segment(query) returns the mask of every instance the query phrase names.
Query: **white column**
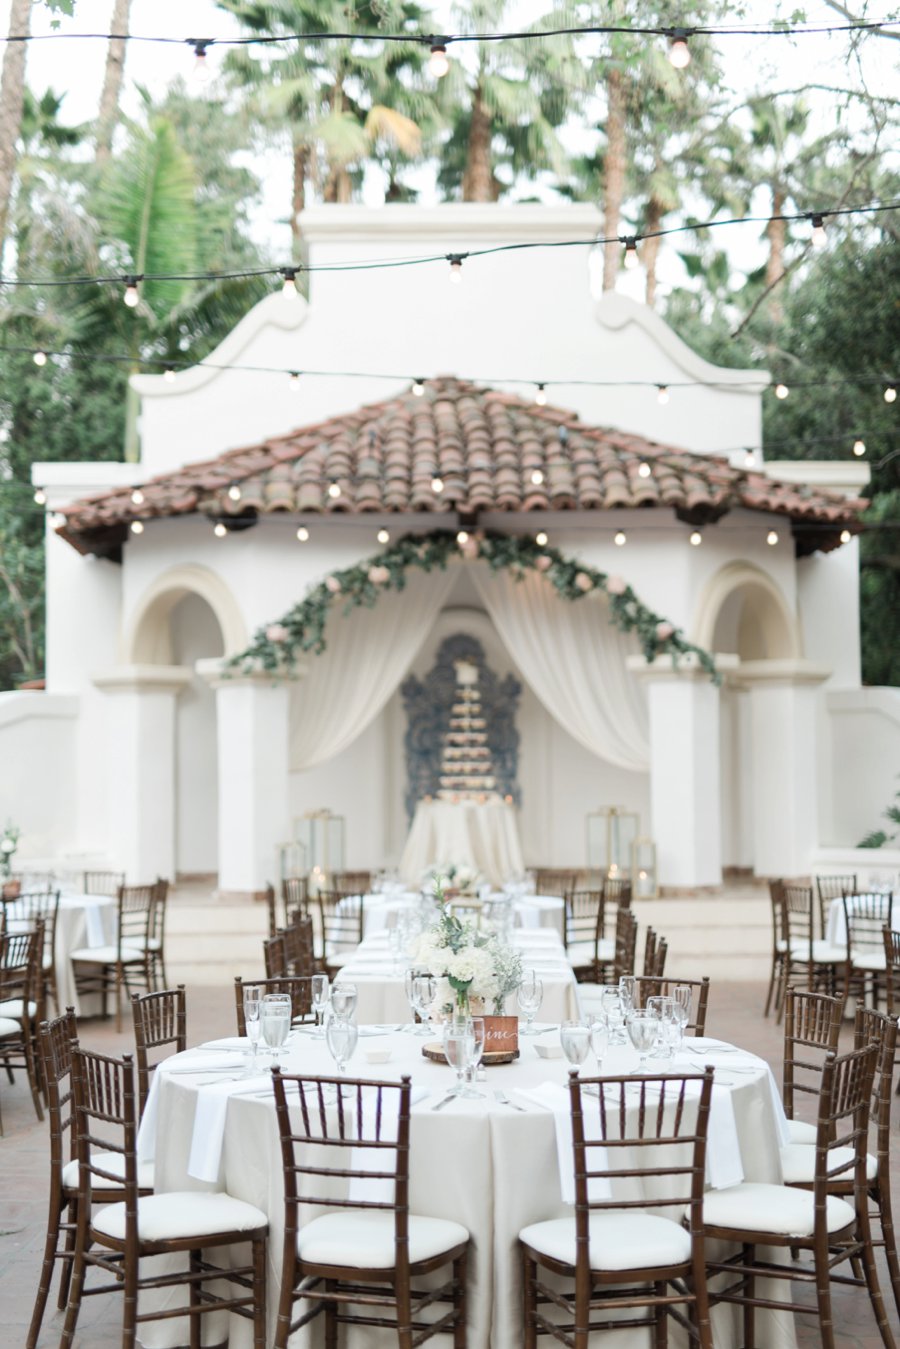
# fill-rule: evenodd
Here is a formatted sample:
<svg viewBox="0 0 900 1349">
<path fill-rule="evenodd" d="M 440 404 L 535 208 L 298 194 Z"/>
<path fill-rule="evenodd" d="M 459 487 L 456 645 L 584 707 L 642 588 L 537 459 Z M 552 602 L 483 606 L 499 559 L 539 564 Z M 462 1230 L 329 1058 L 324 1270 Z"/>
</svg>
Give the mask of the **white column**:
<svg viewBox="0 0 900 1349">
<path fill-rule="evenodd" d="M 93 683 L 107 695 L 105 774 L 107 795 L 108 851 L 125 872 L 130 884 L 146 883 L 159 876 L 174 879 L 176 863 L 175 840 L 175 701 L 182 688 L 190 681 L 191 671 L 183 667 L 158 665 L 125 665 L 94 677 Z"/>
<path fill-rule="evenodd" d="M 251 894 L 263 890 L 267 882 L 278 880 L 278 849 L 290 839 L 289 776 L 289 682 L 268 674 L 226 676 L 219 661 L 197 661 L 197 670 L 212 683 L 216 691 L 219 783 L 218 801 L 219 893 Z"/>
<path fill-rule="evenodd" d="M 676 667 L 667 655 L 648 664 L 642 657 L 629 658 L 628 666 L 647 686 L 651 756 L 651 832 L 657 846 L 658 872 L 662 889 L 681 891 L 720 887 L 722 881 L 720 747 L 719 730 L 720 688 L 693 656 L 682 657 Z M 737 664 L 736 657 L 716 656 L 717 667 L 723 672 Z"/>
<path fill-rule="evenodd" d="M 739 678 L 750 689 L 752 726 L 752 764 L 753 862 L 755 874 L 762 877 L 794 876 L 809 873 L 813 851 L 818 845 L 818 787 L 817 710 L 821 684 L 829 677 L 829 669 L 801 660 L 786 659 L 740 663 Z"/>
</svg>

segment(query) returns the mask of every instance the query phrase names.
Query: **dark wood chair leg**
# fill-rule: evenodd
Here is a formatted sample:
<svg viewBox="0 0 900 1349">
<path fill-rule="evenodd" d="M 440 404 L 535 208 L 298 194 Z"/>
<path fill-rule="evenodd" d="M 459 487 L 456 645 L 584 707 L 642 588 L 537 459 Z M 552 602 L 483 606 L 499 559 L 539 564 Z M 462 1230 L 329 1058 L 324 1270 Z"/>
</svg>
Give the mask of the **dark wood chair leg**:
<svg viewBox="0 0 900 1349">
<path fill-rule="evenodd" d="M 75 1255 L 67 1308 L 63 1331 L 60 1343 L 60 1349 L 71 1349 L 81 1305 L 85 1275 L 85 1264 L 82 1247 L 79 1242 Z"/>
<path fill-rule="evenodd" d="M 467 1249 L 453 1263 L 454 1293 L 454 1349 L 466 1349 L 467 1315 L 467 1297 L 466 1293 L 467 1275 Z"/>
<path fill-rule="evenodd" d="M 190 1349 L 201 1349 L 201 1318 L 199 1314 L 201 1304 L 199 1283 L 194 1277 L 189 1284 L 189 1304 L 191 1312 L 189 1328 L 190 1336 Z M 191 1274 L 196 1276 L 200 1274 L 200 1250 L 190 1250 L 189 1255 L 189 1266 Z"/>
<path fill-rule="evenodd" d="M 527 1251 L 523 1249 L 523 1285 L 524 1307 L 524 1349 L 537 1349 L 537 1338 L 535 1317 L 537 1305 L 535 1284 L 536 1270 L 535 1263 Z"/>
<path fill-rule="evenodd" d="M 26 1342 L 26 1349 L 35 1349 L 48 1299 L 56 1258 L 57 1245 L 59 1237 L 61 1212 L 57 1211 L 49 1215 L 40 1279 Z M 62 1282 L 60 1288 L 60 1297 L 62 1292 Z"/>
<path fill-rule="evenodd" d="M 325 1303 L 325 1349 L 338 1349 L 337 1303 L 331 1301 Z M 326 1281 L 325 1289 L 326 1293 L 334 1288 L 332 1281 Z"/>
<path fill-rule="evenodd" d="M 743 1294 L 745 1300 L 743 1310 L 743 1329 L 745 1349 L 755 1349 L 755 1309 L 753 1302 L 755 1295 L 755 1276 L 746 1273 Z M 744 1265 L 749 1266 L 755 1259 L 755 1246 L 745 1244 L 742 1248 Z"/>
<path fill-rule="evenodd" d="M 871 1236 L 871 1230 L 868 1211 L 864 1208 L 859 1217 L 860 1236 L 863 1243 L 863 1264 L 869 1297 L 883 1343 L 887 1349 L 895 1349 L 895 1341 L 888 1320 L 880 1287 Z M 829 1344 L 825 1349 L 832 1349 Z"/>
<path fill-rule="evenodd" d="M 76 1238 L 77 1206 L 73 1200 L 70 1206 L 70 1221 L 72 1225 L 67 1232 L 64 1246 L 65 1256 L 62 1260 L 57 1306 L 62 1311 L 67 1305 L 73 1265 Z"/>
<path fill-rule="evenodd" d="M 266 1349 L 267 1291 L 266 1250 L 266 1237 L 254 1239 L 252 1246 L 254 1297 L 254 1349 Z"/>
<path fill-rule="evenodd" d="M 655 1313 L 654 1342 L 655 1349 L 668 1349 L 668 1314 L 665 1306 L 657 1306 Z M 657 1297 L 664 1297 L 667 1292 L 667 1286 L 665 1282 L 657 1282 L 653 1288 Z"/>
</svg>

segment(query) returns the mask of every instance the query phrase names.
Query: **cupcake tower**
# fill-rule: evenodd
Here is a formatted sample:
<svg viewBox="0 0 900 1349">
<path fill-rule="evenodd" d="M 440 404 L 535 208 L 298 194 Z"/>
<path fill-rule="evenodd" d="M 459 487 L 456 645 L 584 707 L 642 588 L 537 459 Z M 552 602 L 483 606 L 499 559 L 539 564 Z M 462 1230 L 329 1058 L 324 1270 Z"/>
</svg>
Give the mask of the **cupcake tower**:
<svg viewBox="0 0 900 1349">
<path fill-rule="evenodd" d="M 493 773 L 485 720 L 481 706 L 477 666 L 467 661 L 455 661 L 457 679 L 455 699 L 451 709 L 449 728 L 444 736 L 439 795 L 444 800 L 483 800 L 496 790 L 496 780 Z"/>
</svg>

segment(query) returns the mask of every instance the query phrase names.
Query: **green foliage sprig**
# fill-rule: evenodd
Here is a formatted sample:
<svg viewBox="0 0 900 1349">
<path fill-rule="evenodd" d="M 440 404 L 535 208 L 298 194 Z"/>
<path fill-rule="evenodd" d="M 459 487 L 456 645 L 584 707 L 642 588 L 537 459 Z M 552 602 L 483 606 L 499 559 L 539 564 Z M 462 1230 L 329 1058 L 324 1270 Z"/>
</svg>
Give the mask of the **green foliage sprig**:
<svg viewBox="0 0 900 1349">
<path fill-rule="evenodd" d="M 882 817 L 894 827 L 889 832 L 884 829 L 873 830 L 856 845 L 861 848 L 876 849 L 888 846 L 900 842 L 900 791 L 895 793 L 894 803 L 886 808 Z"/>
<path fill-rule="evenodd" d="M 485 561 L 493 572 L 507 571 L 519 581 L 531 570 L 544 575 L 561 598 L 574 603 L 597 591 L 608 599 L 610 621 L 623 632 L 635 632 L 647 661 L 668 653 L 676 666 L 680 657 L 693 655 L 716 683 L 722 682 L 710 653 L 688 641 L 674 625 L 646 606 L 626 581 L 568 557 L 556 549 L 539 545 L 529 536 L 488 533 L 482 536 L 470 536 L 461 544 L 450 531 L 436 531 L 426 535 L 406 535 L 376 555 L 330 574 L 279 620 L 258 630 L 250 646 L 230 659 L 228 666 L 234 672 L 291 674 L 301 653 L 325 651 L 325 625 L 334 606 L 342 602 L 345 616 L 357 607 L 373 607 L 383 591 L 405 589 L 407 572 L 413 567 L 425 572 L 444 570 L 454 560 Z"/>
</svg>

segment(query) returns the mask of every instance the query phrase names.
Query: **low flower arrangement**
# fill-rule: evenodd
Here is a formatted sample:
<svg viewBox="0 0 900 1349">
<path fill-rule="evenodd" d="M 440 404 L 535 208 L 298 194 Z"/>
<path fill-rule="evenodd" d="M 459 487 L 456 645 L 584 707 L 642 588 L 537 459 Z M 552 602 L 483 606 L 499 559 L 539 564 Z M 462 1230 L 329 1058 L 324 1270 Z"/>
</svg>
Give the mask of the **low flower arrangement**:
<svg viewBox="0 0 900 1349">
<path fill-rule="evenodd" d="M 496 937 L 479 933 L 474 923 L 456 917 L 444 905 L 439 921 L 420 937 L 415 955 L 416 963 L 427 968 L 437 981 L 437 994 L 430 1010 L 431 1019 L 440 1020 L 454 1015 L 481 1014 L 491 1008 L 496 1016 L 502 1015 L 505 998 L 519 987 L 522 980 L 522 959 L 519 953 Z M 436 895 L 442 901 L 443 893 Z"/>
<path fill-rule="evenodd" d="M 431 867 L 426 871 L 423 881 L 425 891 L 434 893 L 436 897 L 445 896 L 453 893 L 464 894 L 475 894 L 484 882 L 484 877 L 477 869 L 467 864 L 444 863 Z"/>
</svg>

